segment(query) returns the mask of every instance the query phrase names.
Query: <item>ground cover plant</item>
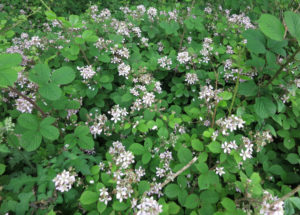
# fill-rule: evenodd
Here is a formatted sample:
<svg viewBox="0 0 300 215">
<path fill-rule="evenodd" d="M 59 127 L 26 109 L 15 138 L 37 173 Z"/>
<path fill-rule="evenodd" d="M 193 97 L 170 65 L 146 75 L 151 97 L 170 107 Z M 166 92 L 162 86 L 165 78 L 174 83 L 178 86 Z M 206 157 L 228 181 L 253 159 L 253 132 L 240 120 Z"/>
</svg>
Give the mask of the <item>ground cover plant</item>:
<svg viewBox="0 0 300 215">
<path fill-rule="evenodd" d="M 1 90 L 0 115 L 0 214 L 132 214 L 143 215 L 170 214 L 215 215 L 244 214 L 291 215 L 300 213 L 300 144 L 300 68 L 300 28 L 299 1 L 220 1 L 204 2 L 190 1 L 159 4 L 124 1 L 125 3 L 101 4 L 94 0 L 87 8 L 65 5 L 73 14 L 62 14 L 62 9 L 56 9 L 55 2 L 30 1 L 31 9 L 17 16 L 13 8 L 19 5 L 6 2 L 0 5 L 0 86 Z M 273 3 L 274 11 L 266 3 Z"/>
</svg>

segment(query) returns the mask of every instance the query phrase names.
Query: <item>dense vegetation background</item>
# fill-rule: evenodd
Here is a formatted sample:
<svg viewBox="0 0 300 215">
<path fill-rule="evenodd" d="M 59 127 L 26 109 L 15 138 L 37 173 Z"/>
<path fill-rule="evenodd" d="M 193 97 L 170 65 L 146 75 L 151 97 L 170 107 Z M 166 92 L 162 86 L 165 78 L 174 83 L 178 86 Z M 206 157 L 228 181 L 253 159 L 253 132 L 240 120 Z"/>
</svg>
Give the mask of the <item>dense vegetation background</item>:
<svg viewBox="0 0 300 215">
<path fill-rule="evenodd" d="M 41 0 L 1 0 L 0 6 L 0 214 L 130 214 L 147 215 L 166 214 L 218 215 L 241 214 L 291 215 L 300 213 L 300 66 L 300 0 L 265 0 L 165 1 L 67 0 L 63 1 Z"/>
</svg>

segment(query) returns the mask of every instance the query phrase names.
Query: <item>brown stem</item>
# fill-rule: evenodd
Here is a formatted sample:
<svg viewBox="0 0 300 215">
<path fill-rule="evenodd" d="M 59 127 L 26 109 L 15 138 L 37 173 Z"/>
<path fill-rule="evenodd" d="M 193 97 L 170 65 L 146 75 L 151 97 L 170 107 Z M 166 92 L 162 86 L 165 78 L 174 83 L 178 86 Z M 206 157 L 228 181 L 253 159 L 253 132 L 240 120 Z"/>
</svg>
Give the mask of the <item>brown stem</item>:
<svg viewBox="0 0 300 215">
<path fill-rule="evenodd" d="M 275 74 L 264 87 L 266 87 L 274 81 L 279 75 L 282 71 L 288 64 L 294 60 L 294 58 L 299 51 L 300 53 L 300 46 L 287 60 L 284 64 L 282 64 Z"/>
<path fill-rule="evenodd" d="M 300 185 L 297 186 L 297 187 L 288 193 L 284 195 L 284 196 L 277 200 L 272 203 L 270 207 L 271 208 L 277 203 L 281 201 L 285 201 L 287 199 L 292 196 L 299 191 L 300 191 Z"/>
<path fill-rule="evenodd" d="M 18 95 L 23 98 L 34 106 L 35 108 L 36 109 L 42 114 L 43 118 L 47 117 L 46 113 L 30 98 L 24 95 L 16 89 L 12 87 L 9 86 L 8 88 L 12 91 Z"/>
<path fill-rule="evenodd" d="M 81 47 L 80 46 L 80 50 L 85 60 L 88 64 L 89 65 L 91 65 L 85 53 Z"/>
<path fill-rule="evenodd" d="M 171 175 L 173 176 L 168 178 L 161 184 L 161 188 L 162 188 L 168 184 L 168 183 L 172 181 L 179 175 L 187 169 L 198 160 L 198 157 L 197 156 L 195 157 L 186 165 L 178 171 L 173 175 Z"/>
</svg>

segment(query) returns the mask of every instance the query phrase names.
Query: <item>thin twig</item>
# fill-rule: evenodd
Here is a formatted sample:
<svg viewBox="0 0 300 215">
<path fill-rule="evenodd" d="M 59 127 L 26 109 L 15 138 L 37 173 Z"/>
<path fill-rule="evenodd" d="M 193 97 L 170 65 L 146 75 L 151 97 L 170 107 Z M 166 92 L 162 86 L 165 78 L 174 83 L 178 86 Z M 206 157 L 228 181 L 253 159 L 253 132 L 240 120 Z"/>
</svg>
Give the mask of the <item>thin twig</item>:
<svg viewBox="0 0 300 215">
<path fill-rule="evenodd" d="M 168 184 L 168 183 L 172 181 L 183 172 L 187 169 L 193 164 L 197 161 L 198 157 L 194 157 L 190 162 L 178 171 L 173 175 L 171 175 L 173 176 L 168 178 L 161 184 L 161 188 L 162 188 Z"/>
<path fill-rule="evenodd" d="M 291 191 L 280 198 L 272 203 L 270 207 L 271 208 L 276 204 L 281 201 L 285 201 L 287 199 L 292 196 L 299 191 L 300 191 L 300 186 L 299 184 L 296 188 Z"/>
<path fill-rule="evenodd" d="M 300 46 L 287 60 L 284 64 L 282 64 L 275 74 L 269 81 L 268 83 L 263 86 L 266 87 L 274 81 L 279 75 L 282 71 L 288 64 L 294 60 L 294 58 L 299 51 L 300 53 Z"/>
<path fill-rule="evenodd" d="M 231 115 L 232 109 L 235 101 L 235 97 L 236 98 L 239 85 L 240 79 L 240 74 L 238 71 L 238 74 L 234 90 L 234 92 L 231 104 L 229 110 L 229 116 Z"/>
<path fill-rule="evenodd" d="M 12 87 L 9 86 L 8 88 L 15 93 L 23 98 L 34 106 L 35 108 L 36 109 L 42 114 L 43 118 L 47 117 L 46 113 L 30 98 L 24 95 L 16 89 Z"/>
</svg>

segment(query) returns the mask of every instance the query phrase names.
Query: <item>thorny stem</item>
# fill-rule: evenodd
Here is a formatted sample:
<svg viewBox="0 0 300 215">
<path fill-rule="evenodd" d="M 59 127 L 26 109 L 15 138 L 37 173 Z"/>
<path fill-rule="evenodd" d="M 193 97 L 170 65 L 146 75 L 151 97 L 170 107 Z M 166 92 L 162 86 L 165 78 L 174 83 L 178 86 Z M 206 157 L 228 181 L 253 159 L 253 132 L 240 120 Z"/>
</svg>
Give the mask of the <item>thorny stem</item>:
<svg viewBox="0 0 300 215">
<path fill-rule="evenodd" d="M 294 60 L 294 58 L 299 51 L 300 53 L 300 46 L 287 60 L 284 64 L 282 64 L 275 74 L 269 81 L 268 83 L 263 86 L 266 87 L 270 84 L 276 79 L 286 66 Z"/>
<path fill-rule="evenodd" d="M 276 204 L 281 201 L 285 201 L 286 200 L 290 197 L 292 196 L 299 191 L 300 191 L 300 185 L 297 186 L 297 187 L 288 193 L 286 194 L 282 197 L 275 201 L 271 204 L 271 208 Z"/>
<path fill-rule="evenodd" d="M 193 164 L 197 161 L 198 157 L 197 156 L 195 157 L 186 165 L 178 171 L 173 175 L 171 175 L 173 176 L 168 178 L 161 184 L 161 188 L 162 188 L 168 184 L 168 183 L 172 181 L 179 175 L 187 169 Z"/>
<path fill-rule="evenodd" d="M 6 32 L 14 28 L 19 25 L 25 21 L 27 21 L 27 19 L 35 14 L 41 10 L 39 9 L 35 10 L 37 11 L 33 11 L 33 13 L 32 13 L 27 16 L 26 17 L 24 20 L 19 21 L 12 26 L 6 29 L 2 29 L 5 31 L 3 32 Z"/>
<path fill-rule="evenodd" d="M 46 113 L 30 98 L 24 95 L 16 89 L 12 87 L 9 86 L 9 89 L 15 93 L 23 98 L 34 106 L 35 108 L 36 109 L 42 114 L 43 118 L 47 117 Z"/>
<path fill-rule="evenodd" d="M 239 85 L 240 79 L 240 74 L 238 71 L 238 74 L 234 90 L 234 92 L 231 104 L 229 110 L 229 116 L 231 115 L 232 109 L 236 98 Z"/>
<path fill-rule="evenodd" d="M 39 1 L 47 8 L 47 10 L 51 11 L 51 8 L 42 0 Z"/>
<path fill-rule="evenodd" d="M 91 65 L 85 53 L 81 47 L 80 46 L 80 50 L 85 60 L 88 64 L 89 65 Z"/>
<path fill-rule="evenodd" d="M 211 127 L 212 129 L 214 127 L 216 114 L 218 102 L 216 100 L 215 102 L 215 106 L 212 118 L 212 122 Z M 215 86 L 215 90 L 217 90 L 218 82 L 218 72 L 215 72 L 216 79 Z"/>
</svg>

